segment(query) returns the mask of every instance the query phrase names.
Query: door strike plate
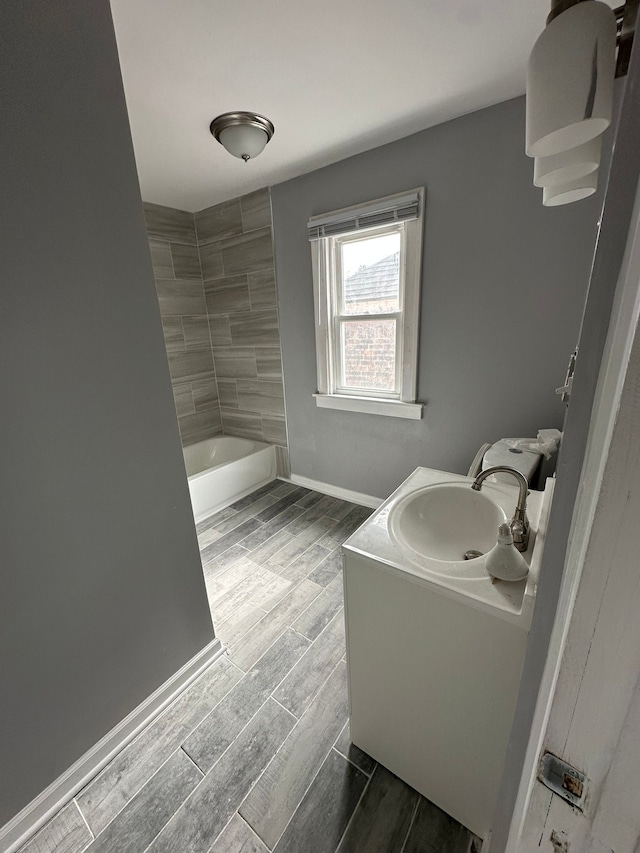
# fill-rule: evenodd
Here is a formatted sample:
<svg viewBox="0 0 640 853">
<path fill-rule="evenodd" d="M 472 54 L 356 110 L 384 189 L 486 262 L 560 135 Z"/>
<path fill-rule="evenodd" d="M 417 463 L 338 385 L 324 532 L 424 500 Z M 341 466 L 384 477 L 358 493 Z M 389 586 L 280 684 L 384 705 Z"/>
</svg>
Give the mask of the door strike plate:
<svg viewBox="0 0 640 853">
<path fill-rule="evenodd" d="M 538 776 L 539 781 L 567 802 L 579 809 L 584 811 L 584 806 L 587 783 L 587 779 L 585 775 L 561 759 L 549 752 L 545 752 L 540 761 Z"/>
</svg>

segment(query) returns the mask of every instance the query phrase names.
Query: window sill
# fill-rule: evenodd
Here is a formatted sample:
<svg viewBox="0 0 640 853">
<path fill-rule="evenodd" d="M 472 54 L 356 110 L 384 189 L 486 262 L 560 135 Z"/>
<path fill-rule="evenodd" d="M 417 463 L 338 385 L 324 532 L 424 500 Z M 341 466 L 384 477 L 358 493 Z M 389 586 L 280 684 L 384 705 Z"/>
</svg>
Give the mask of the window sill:
<svg viewBox="0 0 640 853">
<path fill-rule="evenodd" d="M 313 396 L 318 407 L 380 415 L 392 417 L 418 420 L 422 418 L 423 403 L 411 403 L 379 398 L 371 398 L 333 394 L 325 394 L 315 393 Z"/>
</svg>

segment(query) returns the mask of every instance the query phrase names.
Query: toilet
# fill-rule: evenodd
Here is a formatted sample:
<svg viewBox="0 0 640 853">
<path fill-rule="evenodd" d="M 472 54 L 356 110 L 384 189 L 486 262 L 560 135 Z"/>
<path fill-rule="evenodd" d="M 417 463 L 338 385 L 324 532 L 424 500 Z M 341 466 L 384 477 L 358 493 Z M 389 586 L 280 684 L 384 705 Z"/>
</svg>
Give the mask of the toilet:
<svg viewBox="0 0 640 853">
<path fill-rule="evenodd" d="M 504 465 L 515 469 L 524 475 L 532 489 L 537 490 L 544 489 L 544 482 L 548 476 L 552 475 L 555 464 L 555 454 L 547 461 L 541 453 L 516 447 L 510 446 L 514 439 L 503 438 L 492 444 L 484 444 L 479 450 L 474 459 L 467 475 L 474 478 L 481 470 L 485 470 L 491 467 Z M 512 484 L 514 479 L 507 474 L 498 473 L 489 478 L 497 482 Z"/>
</svg>

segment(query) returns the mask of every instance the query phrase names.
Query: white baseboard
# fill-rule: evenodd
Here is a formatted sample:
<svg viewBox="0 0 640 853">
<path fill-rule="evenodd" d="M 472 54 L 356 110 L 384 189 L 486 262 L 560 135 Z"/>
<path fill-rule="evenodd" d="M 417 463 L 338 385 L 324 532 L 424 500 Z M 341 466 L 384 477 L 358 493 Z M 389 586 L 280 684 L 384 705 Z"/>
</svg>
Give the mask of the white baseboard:
<svg viewBox="0 0 640 853">
<path fill-rule="evenodd" d="M 31 802 L 6 824 L 0 828 L 0 852 L 13 853 L 21 846 L 81 789 L 119 752 L 168 705 L 196 679 L 223 651 L 220 640 L 215 638 L 162 685 Z"/>
<path fill-rule="evenodd" d="M 361 493 L 298 475 L 292 474 L 290 478 L 290 482 L 339 499 L 345 500 L 375 509 L 383 503 L 383 499 Z"/>
</svg>

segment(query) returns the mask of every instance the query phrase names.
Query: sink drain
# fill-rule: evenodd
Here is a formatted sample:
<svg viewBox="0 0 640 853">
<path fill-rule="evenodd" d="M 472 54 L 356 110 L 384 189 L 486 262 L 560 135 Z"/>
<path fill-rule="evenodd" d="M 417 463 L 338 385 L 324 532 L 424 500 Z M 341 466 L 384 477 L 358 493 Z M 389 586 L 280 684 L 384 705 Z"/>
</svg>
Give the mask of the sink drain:
<svg viewBox="0 0 640 853">
<path fill-rule="evenodd" d="M 483 552 L 473 549 L 469 549 L 464 554 L 464 560 L 471 560 L 483 556 Z"/>
</svg>

